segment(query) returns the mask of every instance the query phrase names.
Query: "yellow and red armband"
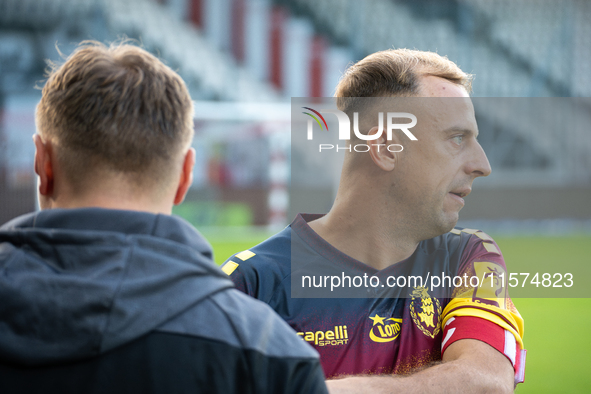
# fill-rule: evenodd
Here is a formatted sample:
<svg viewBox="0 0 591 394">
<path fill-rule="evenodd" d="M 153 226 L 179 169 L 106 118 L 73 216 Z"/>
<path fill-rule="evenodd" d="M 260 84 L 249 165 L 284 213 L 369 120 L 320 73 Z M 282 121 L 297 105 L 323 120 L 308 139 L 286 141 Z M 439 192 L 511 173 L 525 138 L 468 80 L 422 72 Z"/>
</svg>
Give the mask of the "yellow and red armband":
<svg viewBox="0 0 591 394">
<path fill-rule="evenodd" d="M 454 342 L 461 339 L 475 339 L 485 342 L 506 356 L 512 364 L 515 372 L 515 384 L 524 382 L 524 378 L 526 351 L 523 345 L 523 320 L 517 311 L 513 312 L 492 306 L 478 303 L 465 299 L 453 299 L 444 310 L 442 322 L 443 328 L 442 353 Z"/>
</svg>

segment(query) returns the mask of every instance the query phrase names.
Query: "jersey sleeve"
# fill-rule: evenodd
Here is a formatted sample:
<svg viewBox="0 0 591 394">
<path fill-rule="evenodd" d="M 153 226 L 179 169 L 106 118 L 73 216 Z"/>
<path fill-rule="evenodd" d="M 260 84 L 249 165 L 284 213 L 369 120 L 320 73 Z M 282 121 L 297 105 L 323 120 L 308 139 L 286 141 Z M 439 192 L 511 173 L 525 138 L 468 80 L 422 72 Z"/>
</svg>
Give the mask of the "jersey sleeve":
<svg viewBox="0 0 591 394">
<path fill-rule="evenodd" d="M 221 267 L 222 271 L 226 273 L 233 282 L 236 288 L 244 293 L 262 301 L 268 304 L 274 308 L 278 308 L 277 304 L 284 300 L 286 294 L 290 294 L 290 289 L 286 287 L 285 281 L 290 272 L 290 266 L 286 264 L 285 259 L 277 258 L 277 255 L 269 255 L 268 250 L 265 250 L 259 246 L 238 253 L 229 258 Z"/>
<path fill-rule="evenodd" d="M 236 288 L 242 292 L 255 298 L 259 298 L 257 296 L 259 285 L 257 276 L 255 270 L 250 265 L 243 263 L 257 255 L 248 249 L 232 256 L 222 264 L 221 268 L 223 272 L 227 274 L 234 284 Z"/>
<path fill-rule="evenodd" d="M 515 371 L 515 383 L 521 383 L 524 379 L 525 359 L 526 351 L 523 344 L 524 326 L 523 319 L 513 304 L 508 294 L 506 266 L 501 252 L 498 246 L 491 237 L 481 231 L 469 229 L 455 231 L 472 234 L 461 260 L 458 276 L 463 278 L 462 285 L 455 288 L 452 299 L 443 311 L 442 318 L 443 335 L 442 348 L 442 354 L 454 342 L 461 339 L 475 339 L 485 342 L 506 356 L 511 362 Z"/>
</svg>

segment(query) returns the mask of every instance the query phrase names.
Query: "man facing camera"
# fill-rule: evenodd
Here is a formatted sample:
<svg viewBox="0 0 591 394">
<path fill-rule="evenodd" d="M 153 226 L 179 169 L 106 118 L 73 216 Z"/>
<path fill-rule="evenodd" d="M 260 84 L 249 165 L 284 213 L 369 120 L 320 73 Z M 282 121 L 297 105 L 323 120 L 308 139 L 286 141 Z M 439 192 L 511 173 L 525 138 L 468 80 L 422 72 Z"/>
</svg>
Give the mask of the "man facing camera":
<svg viewBox="0 0 591 394">
<path fill-rule="evenodd" d="M 190 146 L 193 136 L 193 106 L 183 79 L 145 50 L 127 44 L 107 46 L 88 42 L 81 45 L 62 65 L 52 71 L 44 87 L 36 115 L 38 132 L 34 137 L 35 161 L 41 211 L 14 219 L 0 228 L 0 392 L 116 393 L 227 392 L 253 393 L 300 392 L 327 392 L 317 353 L 291 330 L 269 307 L 235 290 L 230 280 L 211 262 L 212 251 L 207 241 L 186 222 L 171 215 L 172 205 L 181 203 L 192 181 L 195 152 Z"/>
<path fill-rule="evenodd" d="M 336 89 L 336 105 L 354 124 L 345 154 L 337 196 L 331 209 L 326 215 L 300 215 L 282 232 L 247 251 L 232 256 L 222 267 L 240 290 L 270 304 L 303 339 L 318 349 L 331 392 L 467 392 L 509 392 L 524 378 L 523 321 L 498 280 L 506 269 L 503 257 L 493 239 L 479 230 L 455 228 L 460 211 L 475 179 L 489 175 L 491 168 L 477 137 L 479 132 L 469 94 L 472 78 L 451 61 L 434 53 L 406 50 L 388 50 L 370 55 L 348 69 Z M 385 132 L 383 117 L 387 112 L 416 119 L 411 132 Z M 486 287 L 480 287 L 467 278 L 487 278 Z"/>
</svg>

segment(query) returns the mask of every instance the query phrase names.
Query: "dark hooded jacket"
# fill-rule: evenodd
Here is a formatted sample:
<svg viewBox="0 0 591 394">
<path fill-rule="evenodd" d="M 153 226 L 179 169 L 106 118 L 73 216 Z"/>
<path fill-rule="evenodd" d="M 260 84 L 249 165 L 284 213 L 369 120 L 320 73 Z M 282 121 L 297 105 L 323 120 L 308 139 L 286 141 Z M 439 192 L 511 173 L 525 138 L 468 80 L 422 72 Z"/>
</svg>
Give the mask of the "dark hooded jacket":
<svg viewBox="0 0 591 394">
<path fill-rule="evenodd" d="M 267 305 L 246 296 L 233 288 L 231 281 L 211 261 L 211 248 L 202 236 L 181 219 L 165 215 L 94 208 L 49 210 L 23 216 L 0 227 L 0 393 L 199 393 L 327 392 L 316 351 L 306 344 Z"/>
</svg>

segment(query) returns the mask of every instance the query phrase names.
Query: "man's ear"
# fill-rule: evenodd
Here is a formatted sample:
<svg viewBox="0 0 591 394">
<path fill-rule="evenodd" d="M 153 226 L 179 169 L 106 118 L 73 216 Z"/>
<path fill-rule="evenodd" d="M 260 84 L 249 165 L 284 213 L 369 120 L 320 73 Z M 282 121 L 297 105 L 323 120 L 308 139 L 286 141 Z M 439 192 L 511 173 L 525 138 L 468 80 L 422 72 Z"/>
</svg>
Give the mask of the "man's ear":
<svg viewBox="0 0 591 394">
<path fill-rule="evenodd" d="M 368 152 L 374 163 L 381 169 L 385 171 L 392 171 L 395 167 L 397 160 L 397 149 L 399 146 L 388 140 L 385 130 L 383 130 L 380 136 L 376 139 L 367 141 L 369 148 Z M 379 132 L 378 126 L 376 126 L 369 130 L 368 135 L 373 135 Z"/>
<path fill-rule="evenodd" d="M 194 148 L 190 148 L 185 155 L 182 167 L 181 175 L 174 200 L 174 204 L 177 205 L 183 202 L 188 190 L 191 185 L 193 181 L 193 171 L 195 163 L 195 157 L 196 153 Z"/>
<path fill-rule="evenodd" d="M 34 165 L 35 172 L 38 177 L 39 195 L 50 197 L 53 193 L 54 189 L 54 177 L 53 148 L 50 141 L 48 140 L 44 142 L 42 138 L 39 134 L 35 134 L 33 138 L 36 150 L 35 152 Z"/>
</svg>

